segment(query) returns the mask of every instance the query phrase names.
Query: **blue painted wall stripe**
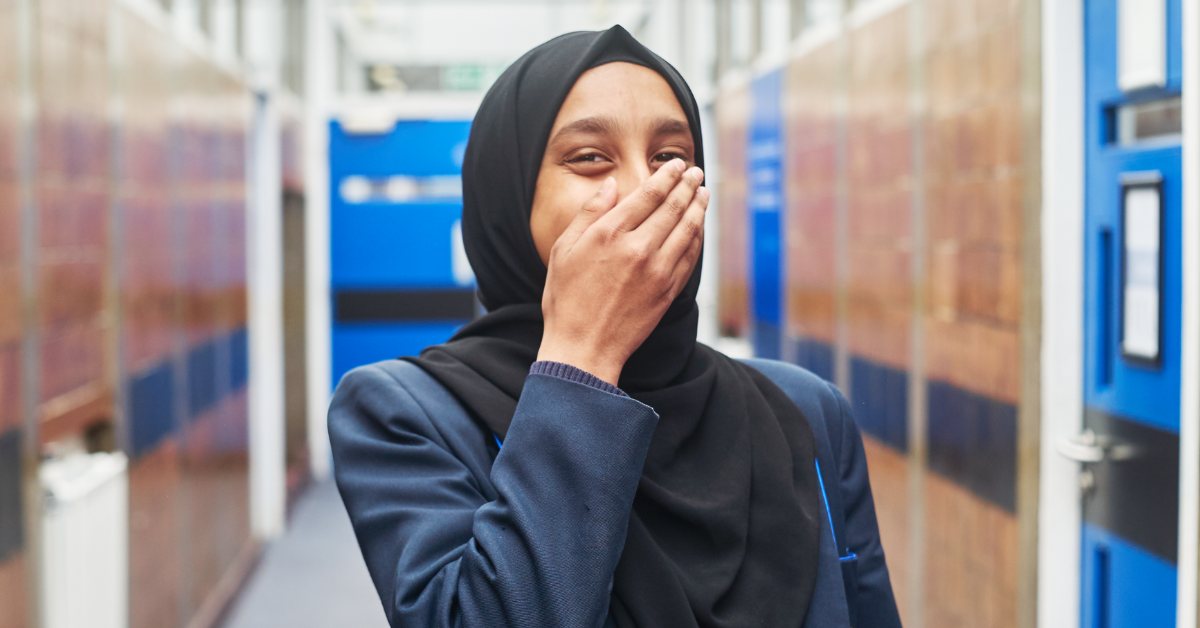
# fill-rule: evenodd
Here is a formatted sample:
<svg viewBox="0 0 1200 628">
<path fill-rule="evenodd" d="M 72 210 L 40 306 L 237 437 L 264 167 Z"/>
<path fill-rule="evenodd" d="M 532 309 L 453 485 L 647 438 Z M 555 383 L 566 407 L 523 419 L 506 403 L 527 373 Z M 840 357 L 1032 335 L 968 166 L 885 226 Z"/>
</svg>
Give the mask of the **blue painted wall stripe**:
<svg viewBox="0 0 1200 628">
<path fill-rule="evenodd" d="M 862 430 L 899 452 L 908 453 L 908 375 L 906 371 L 878 363 L 853 355 L 850 360 L 852 401 L 856 420 Z"/>
<path fill-rule="evenodd" d="M 233 332 L 229 337 L 230 373 L 230 392 L 238 391 L 247 384 L 248 378 L 248 329 L 244 327 Z"/>
<path fill-rule="evenodd" d="M 164 438 L 175 430 L 174 407 L 174 370 L 170 362 L 163 362 L 132 377 L 129 384 L 130 457 L 136 458 L 156 447 Z"/>
<path fill-rule="evenodd" d="M 1015 514 L 1017 411 L 1015 406 L 967 391 L 942 381 L 930 381 L 928 385 L 928 467 L 969 490 L 976 495 Z"/>
<path fill-rule="evenodd" d="M 834 353 L 832 345 L 821 341 L 804 338 L 792 338 L 788 340 L 792 345 L 791 354 L 796 364 L 812 372 L 827 381 L 833 381 L 833 375 Z"/>
<path fill-rule="evenodd" d="M 210 340 L 193 347 L 189 352 L 187 360 L 188 366 L 187 374 L 188 382 L 188 416 L 189 420 L 213 407 L 216 403 L 219 393 L 218 389 L 216 340 Z"/>
<path fill-rule="evenodd" d="M 24 542 L 23 525 L 23 502 L 21 494 L 22 473 L 21 456 L 21 429 L 12 429 L 0 434 L 0 564 L 21 550 Z"/>
</svg>

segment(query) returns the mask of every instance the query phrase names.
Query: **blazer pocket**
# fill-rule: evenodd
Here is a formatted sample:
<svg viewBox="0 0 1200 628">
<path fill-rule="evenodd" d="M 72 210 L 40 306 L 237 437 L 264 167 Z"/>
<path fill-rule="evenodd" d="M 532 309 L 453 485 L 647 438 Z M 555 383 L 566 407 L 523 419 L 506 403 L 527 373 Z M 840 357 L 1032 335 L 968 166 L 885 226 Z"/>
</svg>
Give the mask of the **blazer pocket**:
<svg viewBox="0 0 1200 628">
<path fill-rule="evenodd" d="M 839 562 L 841 569 L 850 624 L 853 627 L 858 625 L 857 609 L 857 600 L 858 578 L 857 568 L 858 558 L 856 554 L 850 553 L 848 556 L 840 557 Z"/>
</svg>

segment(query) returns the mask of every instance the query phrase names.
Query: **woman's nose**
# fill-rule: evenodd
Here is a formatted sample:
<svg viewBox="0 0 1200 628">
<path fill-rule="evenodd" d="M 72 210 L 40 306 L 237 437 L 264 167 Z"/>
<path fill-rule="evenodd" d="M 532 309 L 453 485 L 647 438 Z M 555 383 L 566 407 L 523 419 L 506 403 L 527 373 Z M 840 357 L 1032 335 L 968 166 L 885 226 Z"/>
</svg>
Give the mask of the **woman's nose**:
<svg viewBox="0 0 1200 628">
<path fill-rule="evenodd" d="M 637 163 L 631 164 L 623 165 L 615 175 L 619 198 L 623 199 L 639 189 L 654 172 L 647 163 Z"/>
</svg>

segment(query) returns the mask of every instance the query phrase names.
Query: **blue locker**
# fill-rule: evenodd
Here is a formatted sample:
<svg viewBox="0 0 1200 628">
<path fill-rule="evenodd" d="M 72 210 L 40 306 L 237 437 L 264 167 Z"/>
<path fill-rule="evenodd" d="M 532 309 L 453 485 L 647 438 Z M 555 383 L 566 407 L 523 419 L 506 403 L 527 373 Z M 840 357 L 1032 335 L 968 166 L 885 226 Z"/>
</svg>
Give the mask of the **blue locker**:
<svg viewBox="0 0 1200 628">
<path fill-rule="evenodd" d="M 754 80 L 751 91 L 752 109 L 747 157 L 749 199 L 748 206 L 750 245 L 750 309 L 751 339 L 756 356 L 778 360 L 781 356 L 783 318 L 781 216 L 784 209 L 782 118 L 782 70 L 776 69 Z"/>
<path fill-rule="evenodd" d="M 404 355 L 414 355 L 427 346 L 443 342 L 477 313 L 473 281 L 461 247 L 461 169 L 470 121 L 399 121 L 389 133 L 364 135 L 347 133 L 337 121 L 331 123 L 330 133 L 332 349 L 333 382 L 355 366 Z"/>
<path fill-rule="evenodd" d="M 1158 39 L 1132 36 L 1128 19 L 1124 41 L 1118 0 L 1088 0 L 1085 4 L 1085 310 L 1084 431 L 1076 449 L 1084 465 L 1081 622 L 1084 627 L 1113 628 L 1175 625 L 1176 557 L 1178 542 L 1182 218 L 1181 139 L 1177 125 L 1181 87 L 1180 0 L 1165 1 L 1165 28 L 1158 28 Z M 1122 80 L 1121 46 L 1138 46 L 1147 41 L 1165 47 L 1162 79 L 1141 85 Z"/>
</svg>

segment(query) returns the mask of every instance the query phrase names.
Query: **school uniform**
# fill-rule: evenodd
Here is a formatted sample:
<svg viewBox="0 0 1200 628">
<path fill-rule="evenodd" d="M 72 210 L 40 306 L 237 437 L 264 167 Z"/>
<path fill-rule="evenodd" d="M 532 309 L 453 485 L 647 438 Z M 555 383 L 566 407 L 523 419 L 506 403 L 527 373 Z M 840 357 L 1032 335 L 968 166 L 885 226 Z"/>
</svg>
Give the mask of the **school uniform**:
<svg viewBox="0 0 1200 628">
<path fill-rule="evenodd" d="M 338 385 L 329 413 L 329 432 L 335 460 L 335 476 L 372 578 L 392 627 L 488 626 L 615 626 L 610 610 L 613 573 L 621 553 L 646 454 L 660 417 L 652 408 L 574 368 L 547 368 L 539 362 L 526 380 L 503 442 L 471 416 L 439 382 L 411 362 L 392 360 L 354 369 Z M 795 625 L 811 628 L 900 626 L 878 530 L 862 441 L 846 401 L 834 387 L 802 368 L 776 361 L 748 360 L 743 362 L 767 377 L 792 400 L 812 427 L 821 487 L 821 528 L 815 587 L 803 616 L 795 616 Z"/>
</svg>

